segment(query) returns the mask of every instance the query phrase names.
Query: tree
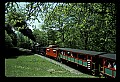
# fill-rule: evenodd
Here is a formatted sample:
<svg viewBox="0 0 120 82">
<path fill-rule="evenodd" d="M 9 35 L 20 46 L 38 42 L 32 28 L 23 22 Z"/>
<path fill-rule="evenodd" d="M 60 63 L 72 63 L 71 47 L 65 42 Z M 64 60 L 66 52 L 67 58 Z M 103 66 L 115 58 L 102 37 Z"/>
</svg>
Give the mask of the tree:
<svg viewBox="0 0 120 82">
<path fill-rule="evenodd" d="M 57 31 L 57 38 L 59 37 L 60 39 L 55 39 L 60 41 L 56 41 L 59 42 L 61 46 L 63 41 L 64 45 L 62 46 L 66 47 L 77 48 L 88 50 L 103 51 L 109 52 L 114 51 L 115 51 L 115 35 L 116 35 L 115 28 L 115 7 L 114 3 L 103 3 L 105 4 L 97 3 L 60 3 L 55 6 L 53 10 L 48 13 L 44 21 L 46 29 L 47 30 L 51 28 L 52 29 L 56 29 Z M 114 37 L 114 38 L 110 38 L 110 37 Z M 110 46 L 114 46 L 110 48 Z M 113 45 L 111 43 L 112 41 Z M 109 46 L 109 51 L 108 49 Z M 60 42 L 61 40 L 61 44 Z"/>
<path fill-rule="evenodd" d="M 47 42 L 48 38 L 47 33 L 43 31 L 41 31 L 38 29 L 34 29 L 33 31 L 33 35 L 34 34 L 36 39 L 36 43 L 39 43 L 41 47 L 42 46 L 47 46 Z"/>
<path fill-rule="evenodd" d="M 25 5 L 26 8 L 15 7 L 15 4 L 18 5 L 18 3 L 12 3 L 12 2 L 6 4 L 6 11 L 8 15 L 9 20 L 8 19 L 5 21 L 9 21 L 14 27 L 14 25 L 18 25 L 22 24 L 22 26 L 20 28 L 18 27 L 15 27 L 16 30 L 19 28 L 19 31 L 22 29 L 27 29 L 26 24 L 25 25 L 24 21 L 34 20 L 40 18 L 44 21 L 44 24 L 41 26 L 42 30 L 34 29 L 33 32 L 34 30 L 33 34 L 35 35 L 36 41 L 37 42 L 41 44 L 41 46 L 44 46 L 50 44 L 57 44 L 61 47 L 66 47 L 77 48 L 81 49 L 90 50 L 101 51 L 110 52 L 114 51 L 115 54 L 116 50 L 116 29 L 115 25 L 116 21 L 115 17 L 116 19 L 115 13 L 116 15 L 115 4 L 113 3 L 68 3 L 42 3 L 30 2 Z M 28 30 L 32 35 L 32 31 Z M 15 16 L 10 16 L 13 15 L 14 12 Z M 26 33 L 27 30 L 23 32 Z M 20 23 L 16 23 L 19 21 Z M 20 16 L 21 18 L 17 17 Z M 22 13 L 22 14 L 20 13 L 21 11 Z M 23 19 L 22 20 L 22 21 L 19 20 Z M 14 19 L 14 24 L 13 22 Z M 27 26 L 29 25 L 28 23 Z"/>
<path fill-rule="evenodd" d="M 10 36 L 8 35 L 6 31 L 5 32 L 5 44 L 6 48 L 13 47 L 12 40 Z"/>
</svg>

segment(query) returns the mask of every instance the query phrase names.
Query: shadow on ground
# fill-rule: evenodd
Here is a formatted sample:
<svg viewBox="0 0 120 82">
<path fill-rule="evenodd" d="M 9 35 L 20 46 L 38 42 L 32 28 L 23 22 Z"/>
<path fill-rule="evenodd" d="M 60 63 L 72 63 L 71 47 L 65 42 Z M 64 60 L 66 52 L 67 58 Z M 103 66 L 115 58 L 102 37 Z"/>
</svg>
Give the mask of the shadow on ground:
<svg viewBox="0 0 120 82">
<path fill-rule="evenodd" d="M 5 48 L 5 58 L 8 58 L 6 59 L 11 58 L 17 58 L 19 56 L 24 56 L 22 55 L 27 56 L 35 54 L 30 50 L 21 48 L 14 47 L 12 48 Z"/>
</svg>

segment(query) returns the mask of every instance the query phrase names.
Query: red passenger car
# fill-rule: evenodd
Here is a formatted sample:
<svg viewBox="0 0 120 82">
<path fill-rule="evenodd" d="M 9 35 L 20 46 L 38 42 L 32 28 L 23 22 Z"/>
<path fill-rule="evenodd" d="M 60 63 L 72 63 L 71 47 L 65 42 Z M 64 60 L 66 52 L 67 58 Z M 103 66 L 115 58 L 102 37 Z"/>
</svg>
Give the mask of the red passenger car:
<svg viewBox="0 0 120 82">
<path fill-rule="evenodd" d="M 104 54 L 99 56 L 103 61 L 103 63 L 101 67 L 102 69 L 101 68 L 101 73 L 106 76 L 109 76 L 115 78 L 116 76 L 116 54 L 112 54 L 106 53 L 108 54 Z"/>
<path fill-rule="evenodd" d="M 106 52 L 102 52 L 90 51 L 77 49 L 65 48 L 59 48 L 59 55 L 62 61 L 63 60 L 64 60 L 74 63 L 83 67 L 87 69 L 85 70 L 88 70 L 92 72 L 93 74 L 98 75 L 99 73 L 99 63 L 103 61 L 98 60 L 98 55 L 103 54 L 107 53 Z"/>
</svg>

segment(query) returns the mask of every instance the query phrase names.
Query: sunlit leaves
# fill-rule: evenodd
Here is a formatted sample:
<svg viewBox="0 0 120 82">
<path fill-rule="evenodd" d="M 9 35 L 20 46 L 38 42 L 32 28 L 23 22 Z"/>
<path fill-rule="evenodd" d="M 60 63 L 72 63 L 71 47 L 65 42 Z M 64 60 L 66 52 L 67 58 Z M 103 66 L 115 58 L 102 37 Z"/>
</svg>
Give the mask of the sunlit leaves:
<svg viewBox="0 0 120 82">
<path fill-rule="evenodd" d="M 39 18 L 36 16 L 39 16 L 44 22 L 44 23 L 41 28 L 43 28 L 43 30 L 49 34 L 49 36 L 45 38 L 50 39 L 52 40 L 48 42 L 54 43 L 58 43 L 61 46 L 77 48 L 83 49 L 87 49 L 99 51 L 109 51 L 107 52 L 113 51 L 115 50 L 116 28 L 115 26 L 116 22 L 116 18 L 115 13 L 116 15 L 115 4 L 113 3 L 102 3 L 104 4 L 98 3 L 46 3 L 28 2 L 30 3 L 26 4 L 26 11 L 23 15 L 27 16 L 24 18 L 28 20 L 33 20 Z M 13 19 L 13 18 L 17 18 L 18 15 L 15 16 L 17 17 L 10 17 Z M 8 20 L 13 22 L 10 23 L 14 23 L 14 21 L 13 20 Z M 10 5 L 9 9 L 12 8 L 11 5 Z M 38 35 L 39 38 L 43 36 Z M 7 4 L 6 5 L 6 6 L 10 4 L 11 4 L 11 3 Z M 22 8 L 21 11 L 23 11 Z M 52 29 L 52 31 L 49 30 Z M 15 12 L 14 8 L 13 9 Z M 19 19 L 21 20 L 20 17 Z M 103 48 L 105 49 L 102 49 Z"/>
<path fill-rule="evenodd" d="M 65 38 L 64 42 L 65 44 L 63 45 L 70 47 L 71 44 L 71 47 L 74 47 L 79 44 L 79 47 L 80 45 L 83 50 L 85 47 L 86 46 L 92 50 L 96 50 L 99 51 L 103 50 L 102 47 L 105 47 L 105 48 L 107 51 L 106 46 L 108 46 L 112 44 L 107 44 L 108 40 L 107 36 L 108 37 L 112 37 L 111 36 L 115 35 L 114 24 L 111 19 L 113 19 L 113 14 L 110 14 L 114 9 L 111 9 L 111 6 L 114 8 L 113 5 L 108 3 L 109 4 L 103 3 L 105 4 L 97 3 L 76 3 L 62 4 L 62 3 L 58 5 L 60 6 L 56 6 L 53 11 L 51 11 L 49 18 L 50 20 L 46 19 L 45 21 L 48 21 L 44 24 L 48 24 L 49 21 L 49 23 L 48 27 L 52 25 L 56 25 L 55 26 L 60 28 L 62 36 L 60 36 Z M 86 39 L 88 41 L 86 42 L 90 44 L 87 44 L 85 43 Z M 110 51 L 114 48 L 112 48 L 108 51 Z M 70 28 L 75 28 L 73 29 L 68 29 Z M 107 12 L 109 13 L 104 13 Z M 59 26 L 62 25 L 64 26 Z M 64 33 L 63 31 L 64 29 Z M 105 43 L 105 46 L 104 45 Z"/>
</svg>

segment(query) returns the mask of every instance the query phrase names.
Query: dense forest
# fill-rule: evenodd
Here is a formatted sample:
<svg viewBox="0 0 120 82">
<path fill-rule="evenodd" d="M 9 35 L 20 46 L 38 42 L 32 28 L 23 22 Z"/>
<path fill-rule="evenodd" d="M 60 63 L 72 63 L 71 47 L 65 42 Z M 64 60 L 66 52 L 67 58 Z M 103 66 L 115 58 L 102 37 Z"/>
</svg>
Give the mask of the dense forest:
<svg viewBox="0 0 120 82">
<path fill-rule="evenodd" d="M 25 5 L 20 7 L 20 3 L 22 4 L 23 2 L 7 2 L 5 4 L 5 46 L 8 47 L 19 47 L 26 48 L 30 49 L 34 44 L 39 43 L 41 47 L 46 46 L 50 44 L 55 44 L 61 47 L 73 48 L 87 50 L 102 51 L 112 53 L 116 53 L 116 11 L 115 4 L 113 3 L 51 3 L 29 2 L 25 2 L 24 1 Z M 41 25 L 38 26 L 30 25 L 35 22 L 36 19 Z M 34 28 L 32 29 L 28 28 L 30 27 Z M 42 24 L 40 23 L 42 19 Z M 32 22 L 27 22 L 30 21 Z"/>
</svg>

